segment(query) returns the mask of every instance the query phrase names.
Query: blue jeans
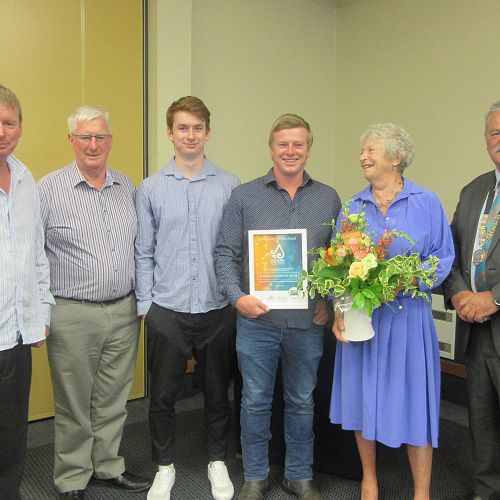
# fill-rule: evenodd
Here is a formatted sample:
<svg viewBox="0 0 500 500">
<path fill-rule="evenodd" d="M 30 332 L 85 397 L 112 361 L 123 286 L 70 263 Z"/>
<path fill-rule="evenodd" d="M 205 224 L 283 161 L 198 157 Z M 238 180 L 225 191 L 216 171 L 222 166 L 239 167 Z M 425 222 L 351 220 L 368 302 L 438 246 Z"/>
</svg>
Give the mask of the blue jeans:
<svg viewBox="0 0 500 500">
<path fill-rule="evenodd" d="M 292 480 L 301 480 L 312 479 L 313 448 L 314 444 L 313 423 L 314 404 L 313 399 L 313 391 L 316 385 L 318 365 L 323 351 L 323 326 L 313 324 L 309 329 L 280 329 L 269 324 L 239 317 L 237 321 L 237 337 L 236 344 L 239 366 L 243 379 L 243 386 L 241 412 L 241 437 L 245 480 L 261 480 L 267 478 L 269 471 L 268 447 L 271 436 L 270 429 L 271 410 L 277 366 L 281 356 L 284 394 L 284 430 L 286 447 L 285 468 L 285 476 Z"/>
</svg>

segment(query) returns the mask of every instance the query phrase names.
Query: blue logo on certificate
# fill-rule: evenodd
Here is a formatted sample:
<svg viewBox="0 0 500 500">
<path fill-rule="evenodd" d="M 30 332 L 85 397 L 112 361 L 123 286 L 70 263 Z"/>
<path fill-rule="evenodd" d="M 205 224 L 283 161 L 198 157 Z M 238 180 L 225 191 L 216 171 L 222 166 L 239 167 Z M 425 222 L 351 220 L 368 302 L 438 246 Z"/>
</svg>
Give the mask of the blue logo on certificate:
<svg viewBox="0 0 500 500">
<path fill-rule="evenodd" d="M 249 231 L 249 248 L 250 294 L 256 296 L 273 309 L 307 309 L 308 305 L 307 294 L 297 288 L 297 282 L 301 271 L 307 268 L 307 233 L 305 229 L 292 229 L 288 230 L 273 230 Z"/>
</svg>

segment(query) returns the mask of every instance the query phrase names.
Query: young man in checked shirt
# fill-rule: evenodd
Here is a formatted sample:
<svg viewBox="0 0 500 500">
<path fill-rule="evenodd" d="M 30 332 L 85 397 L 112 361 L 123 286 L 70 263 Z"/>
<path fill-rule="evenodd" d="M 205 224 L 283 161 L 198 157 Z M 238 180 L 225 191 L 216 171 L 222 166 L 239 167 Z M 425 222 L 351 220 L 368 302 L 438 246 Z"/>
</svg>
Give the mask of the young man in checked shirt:
<svg viewBox="0 0 500 500">
<path fill-rule="evenodd" d="M 135 252 L 137 284 L 138 314 L 146 319 L 148 346 L 148 366 L 150 373 L 150 402 L 149 417 L 152 445 L 152 459 L 159 467 L 153 484 L 148 493 L 148 500 L 168 500 L 175 481 L 175 399 L 179 392 L 188 360 L 194 355 L 201 369 L 202 388 L 205 400 L 205 416 L 209 462 L 207 471 L 214 500 L 231 500 L 235 491 L 225 465 L 227 439 L 230 420 L 230 409 L 228 397 L 231 339 L 231 306 L 218 289 L 213 262 L 213 251 L 224 208 L 234 187 L 240 183 L 237 177 L 217 167 L 204 155 L 204 147 L 210 136 L 210 112 L 198 97 L 186 96 L 172 103 L 167 112 L 167 135 L 174 147 L 174 156 L 160 172 L 144 180 L 138 191 L 136 202 L 139 226 Z"/>
</svg>

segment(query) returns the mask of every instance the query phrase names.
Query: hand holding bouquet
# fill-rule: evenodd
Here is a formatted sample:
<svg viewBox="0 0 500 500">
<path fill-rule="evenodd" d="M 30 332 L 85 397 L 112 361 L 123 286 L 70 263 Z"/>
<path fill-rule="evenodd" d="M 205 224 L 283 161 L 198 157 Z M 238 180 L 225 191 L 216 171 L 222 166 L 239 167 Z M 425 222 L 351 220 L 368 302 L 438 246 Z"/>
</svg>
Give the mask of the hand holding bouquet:
<svg viewBox="0 0 500 500">
<path fill-rule="evenodd" d="M 334 236 L 329 247 L 323 247 L 309 250 L 310 254 L 320 255 L 312 264 L 311 272 L 303 271 L 299 279 L 299 288 L 306 280 L 309 295 L 312 299 L 317 293 L 323 297 L 333 295 L 337 298 L 342 298 L 354 309 L 363 309 L 370 317 L 374 309 L 383 303 L 393 301 L 397 293 L 402 290 L 406 294 L 410 293 L 412 297 L 421 297 L 429 301 L 429 295 L 418 288 L 419 281 L 431 288 L 436 279 L 435 274 L 440 259 L 432 255 L 423 263 L 418 253 L 404 254 L 387 259 L 388 249 L 394 238 L 403 238 L 414 244 L 409 235 L 399 231 L 386 231 L 375 240 L 375 235 L 366 232 L 367 224 L 364 211 L 358 214 L 349 214 L 349 202 L 344 205 L 341 229 Z M 333 220 L 332 229 L 336 231 Z"/>
</svg>

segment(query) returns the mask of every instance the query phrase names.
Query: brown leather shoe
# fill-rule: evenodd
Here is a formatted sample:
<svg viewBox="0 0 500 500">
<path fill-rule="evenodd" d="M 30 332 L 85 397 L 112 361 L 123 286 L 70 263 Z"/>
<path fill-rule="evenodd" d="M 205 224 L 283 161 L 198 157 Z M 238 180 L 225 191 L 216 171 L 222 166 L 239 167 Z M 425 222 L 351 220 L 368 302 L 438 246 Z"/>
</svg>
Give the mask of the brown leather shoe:
<svg viewBox="0 0 500 500">
<path fill-rule="evenodd" d="M 284 477 L 282 483 L 283 486 L 286 491 L 293 494 L 301 500 L 321 500 L 321 496 L 317 489 L 313 485 L 312 480 L 290 480 Z"/>
<path fill-rule="evenodd" d="M 263 500 L 265 491 L 269 486 L 269 479 L 267 478 L 263 480 L 253 480 L 245 481 L 242 489 L 238 497 L 238 500 Z"/>
</svg>

